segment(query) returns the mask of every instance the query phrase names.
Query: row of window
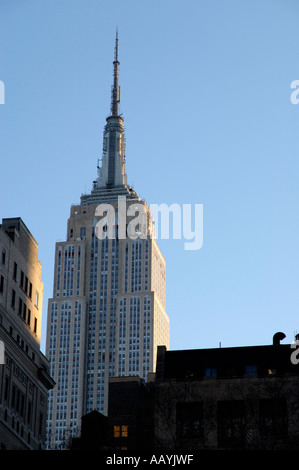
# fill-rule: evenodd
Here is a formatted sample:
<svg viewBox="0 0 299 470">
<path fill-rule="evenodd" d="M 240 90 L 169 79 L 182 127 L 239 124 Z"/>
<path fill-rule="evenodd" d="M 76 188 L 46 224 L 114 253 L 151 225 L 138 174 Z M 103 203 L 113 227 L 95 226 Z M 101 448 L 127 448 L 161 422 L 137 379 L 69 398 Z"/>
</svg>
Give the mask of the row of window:
<svg viewBox="0 0 299 470">
<path fill-rule="evenodd" d="M 131 254 L 131 273 L 130 286 L 131 292 L 138 292 L 142 291 L 142 276 L 144 272 L 144 290 L 148 290 L 149 274 L 149 265 L 148 267 L 149 258 L 148 254 L 149 244 L 148 240 L 145 240 L 145 244 L 143 241 L 134 241 L 130 244 L 132 253 Z M 125 260 L 125 275 L 124 284 L 125 292 L 128 292 L 129 286 L 129 243 L 126 243 Z M 144 255 L 144 261 L 142 260 Z"/>
<path fill-rule="evenodd" d="M 19 286 L 23 291 L 29 298 L 31 301 L 32 299 L 33 292 L 33 288 L 32 284 L 28 278 L 22 270 L 20 272 L 20 277 Z M 17 282 L 18 272 L 18 264 L 14 261 L 13 279 Z M 35 305 L 38 309 L 39 305 L 39 294 L 37 290 L 35 293 Z"/>
<path fill-rule="evenodd" d="M 15 333 L 14 329 L 10 324 L 9 333 L 17 342 L 24 351 L 29 355 L 30 349 L 29 351 L 29 347 L 27 343 L 26 344 L 24 340 L 17 332 L 16 336 Z M 33 350 L 31 353 L 32 360 L 35 361 L 35 353 Z M 0 323 L 2 321 L 1 317 L 0 319 Z"/>
<path fill-rule="evenodd" d="M 28 278 L 25 274 L 23 270 L 21 270 L 20 273 L 19 286 L 30 299 L 32 300 L 33 288 L 32 284 Z M 19 271 L 19 267 L 17 263 L 18 262 L 14 262 L 13 268 L 13 272 L 12 276 L 14 281 L 17 282 L 18 275 Z M 1 258 L 1 262 L 2 266 L 6 267 L 6 250 L 4 247 L 2 250 Z M 3 295 L 4 287 L 4 278 L 1 274 L 0 279 L 0 293 L 2 293 Z M 39 304 L 39 295 L 37 291 L 36 290 L 35 304 L 38 308 Z"/>
<path fill-rule="evenodd" d="M 27 306 L 25 302 L 20 298 L 19 297 L 18 313 L 24 321 L 27 324 L 30 329 L 31 326 L 31 311 Z M 14 310 L 15 308 L 16 293 L 14 289 L 13 288 L 12 293 L 12 301 L 11 305 Z M 35 316 L 34 321 L 33 330 L 34 334 L 37 334 L 37 324 L 38 320 Z"/>
<path fill-rule="evenodd" d="M 32 393 L 29 395 L 24 391 L 23 387 L 18 387 L 16 383 L 12 381 L 10 376 L 5 376 L 3 399 L 7 406 L 4 418 L 6 422 L 8 420 L 7 411 L 9 408 L 13 413 L 11 423 L 12 428 L 19 432 L 19 425 L 20 423 L 32 428 L 34 416 L 33 398 L 33 388 L 32 384 L 22 372 L 19 368 L 14 365 L 14 375 L 18 374 L 22 380 L 22 384 L 28 384 L 27 392 Z M 38 432 L 42 434 L 42 429 L 44 414 L 40 409 L 40 416 Z M 41 407 L 45 405 L 45 396 L 41 393 L 39 398 Z M 15 427 L 15 421 L 17 426 Z M 22 438 L 22 431 L 21 436 Z"/>
<path fill-rule="evenodd" d="M 51 325 L 49 355 L 50 367 L 51 374 L 57 381 L 56 389 L 50 390 L 49 394 L 48 415 L 48 427 L 49 433 L 52 428 L 53 423 L 54 401 L 55 396 L 56 412 L 55 426 L 56 432 L 60 425 L 60 420 L 66 419 L 67 400 L 70 392 L 72 396 L 71 417 L 76 424 L 79 388 L 78 384 L 79 380 L 80 364 L 80 334 L 82 306 L 80 301 L 75 301 L 74 310 L 71 302 L 61 302 L 60 309 L 58 313 L 58 302 L 53 302 L 51 306 Z M 69 376 L 70 369 L 72 379 L 70 383 Z M 72 339 L 71 332 L 75 333 Z M 54 371 L 57 366 L 57 372 Z"/>
<path fill-rule="evenodd" d="M 21 278 L 20 287 L 29 298 L 31 301 L 32 299 L 32 283 L 28 281 L 28 279 L 24 274 L 22 270 L 21 274 Z M 0 294 L 4 295 L 5 281 L 4 276 L 0 274 Z M 15 307 L 16 295 L 16 290 L 12 289 L 11 305 L 14 309 Z M 39 303 L 39 294 L 36 290 L 35 305 L 38 309 Z M 21 302 L 25 305 L 23 301 Z"/>
<path fill-rule="evenodd" d="M 80 276 L 81 264 L 81 247 L 79 244 L 76 251 L 75 245 L 67 245 L 64 249 L 64 254 L 63 256 L 62 246 L 58 247 L 57 267 L 56 288 L 56 296 L 59 297 L 62 289 L 63 297 L 67 297 L 72 296 L 76 292 L 77 297 L 80 293 L 80 282 L 81 274 Z M 64 263 L 61 261 L 64 255 Z"/>
<path fill-rule="evenodd" d="M 242 371 L 233 369 L 221 370 L 215 367 L 206 367 L 204 370 L 203 377 L 208 378 L 214 378 L 227 376 L 232 377 L 236 376 L 254 377 L 258 377 L 258 368 L 256 364 L 251 365 L 245 365 Z M 191 379 L 195 377 L 199 377 L 197 371 L 189 370 L 186 373 L 186 378 Z M 276 369 L 267 369 L 267 375 L 276 375 Z"/>
<path fill-rule="evenodd" d="M 22 439 L 25 439 L 24 425 L 17 419 L 13 415 L 11 418 L 11 423 L 10 423 L 13 430 L 18 434 L 19 434 Z M 4 420 L 7 424 L 9 419 L 8 416 L 8 411 L 9 410 L 5 409 L 4 414 Z M 40 418 L 39 425 L 40 435 L 41 433 L 43 420 L 43 416 L 41 413 Z M 31 440 L 31 432 L 27 430 L 27 442 L 30 446 Z M 1 447 L 2 450 L 5 450 L 5 447 Z"/>
<path fill-rule="evenodd" d="M 244 448 L 247 437 L 247 426 L 251 429 L 252 425 L 249 414 L 246 409 L 245 402 L 241 400 L 233 400 L 229 401 L 221 401 L 217 403 L 218 446 L 226 448 L 237 447 Z M 260 438 L 275 439 L 277 440 L 286 438 L 287 429 L 286 425 L 287 417 L 286 400 L 281 398 L 263 399 L 258 400 L 257 407 L 258 420 L 254 419 L 255 424 L 258 429 Z M 204 439 L 204 431 L 206 424 L 209 429 L 211 425 L 208 418 L 204 417 L 204 406 L 203 402 L 187 402 L 185 403 L 177 403 L 176 410 L 176 417 L 177 437 L 181 439 Z"/>
<path fill-rule="evenodd" d="M 19 297 L 18 309 L 18 313 L 28 326 L 29 328 L 31 325 L 31 309 L 29 309 L 24 301 Z M 15 289 L 12 289 L 11 300 L 11 306 L 14 310 L 16 307 L 16 293 Z M 4 290 L 4 279 L 2 275 L 0 277 L 0 294 L 3 294 Z M 36 335 L 37 331 L 37 319 L 35 316 L 34 323 L 33 331 Z"/>
</svg>

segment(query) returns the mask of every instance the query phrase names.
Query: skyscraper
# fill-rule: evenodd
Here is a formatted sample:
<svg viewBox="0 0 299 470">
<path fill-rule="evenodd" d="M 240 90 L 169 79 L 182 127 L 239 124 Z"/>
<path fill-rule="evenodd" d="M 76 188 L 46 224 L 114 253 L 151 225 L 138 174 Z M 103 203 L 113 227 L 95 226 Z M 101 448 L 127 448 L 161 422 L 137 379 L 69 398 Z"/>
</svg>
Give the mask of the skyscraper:
<svg viewBox="0 0 299 470">
<path fill-rule="evenodd" d="M 124 120 L 119 113 L 120 90 L 119 85 L 118 34 L 116 40 L 113 67 L 113 81 L 111 101 L 111 113 L 107 118 L 104 130 L 102 163 L 90 194 L 81 195 L 81 204 L 72 206 L 67 228 L 67 241 L 56 243 L 53 298 L 49 299 L 46 353 L 51 365 L 51 374 L 57 385 L 50 393 L 48 415 L 48 446 L 52 448 L 62 447 L 69 436 L 75 435 L 80 425 L 82 415 L 94 409 L 106 414 L 108 407 L 108 389 L 109 377 L 116 376 L 138 375 L 146 380 L 148 373 L 155 370 L 157 345 L 169 345 L 169 320 L 165 310 L 165 261 L 155 240 L 154 223 L 148 206 L 128 184 L 125 166 L 125 143 Z"/>
</svg>

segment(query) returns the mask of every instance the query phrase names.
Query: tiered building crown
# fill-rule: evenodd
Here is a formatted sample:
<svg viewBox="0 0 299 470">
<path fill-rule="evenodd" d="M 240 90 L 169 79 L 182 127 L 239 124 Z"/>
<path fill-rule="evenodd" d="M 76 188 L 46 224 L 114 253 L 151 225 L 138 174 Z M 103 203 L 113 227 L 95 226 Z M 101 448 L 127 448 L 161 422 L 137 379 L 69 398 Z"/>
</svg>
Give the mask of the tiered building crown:
<svg viewBox="0 0 299 470">
<path fill-rule="evenodd" d="M 119 113 L 120 94 L 119 77 L 118 42 L 118 32 L 116 32 L 116 36 L 113 67 L 113 81 L 111 97 L 111 113 L 106 119 L 106 123 L 103 136 L 103 146 L 102 163 L 101 168 L 98 164 L 98 174 L 97 178 L 93 183 L 91 194 L 81 196 L 81 205 L 92 204 L 97 204 L 105 202 L 116 202 L 119 196 L 125 196 L 130 199 L 138 199 L 138 195 L 127 185 L 127 177 L 125 165 L 125 131 L 123 122 L 124 118 Z"/>
</svg>

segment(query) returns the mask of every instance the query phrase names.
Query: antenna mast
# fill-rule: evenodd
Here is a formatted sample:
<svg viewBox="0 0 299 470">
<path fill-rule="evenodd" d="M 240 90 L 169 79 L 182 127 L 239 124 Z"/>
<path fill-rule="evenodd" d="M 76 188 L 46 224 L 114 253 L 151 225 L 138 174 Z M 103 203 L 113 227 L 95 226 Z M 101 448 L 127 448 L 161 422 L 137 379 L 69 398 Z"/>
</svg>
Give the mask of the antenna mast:
<svg viewBox="0 0 299 470">
<path fill-rule="evenodd" d="M 116 30 L 116 34 L 115 49 L 114 54 L 113 71 L 114 69 L 113 76 L 112 98 L 111 103 L 111 110 L 112 116 L 118 116 L 118 107 L 120 100 L 120 88 L 118 84 L 119 72 L 118 50 L 118 29 Z"/>
</svg>

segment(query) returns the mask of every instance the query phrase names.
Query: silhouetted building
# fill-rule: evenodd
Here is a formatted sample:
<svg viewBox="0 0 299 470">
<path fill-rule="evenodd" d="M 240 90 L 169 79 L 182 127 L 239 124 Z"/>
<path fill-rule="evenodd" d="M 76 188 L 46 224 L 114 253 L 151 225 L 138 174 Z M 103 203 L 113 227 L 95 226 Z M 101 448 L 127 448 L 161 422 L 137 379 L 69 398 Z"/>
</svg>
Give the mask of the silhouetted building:
<svg viewBox="0 0 299 470">
<path fill-rule="evenodd" d="M 3 219 L 0 228 L 0 345 L 2 350 L 0 354 L 0 445 L 1 449 L 13 450 L 18 449 L 39 449 L 43 447 L 45 441 L 48 392 L 55 385 L 49 374 L 49 362 L 40 350 L 42 314 L 43 286 L 41 279 L 41 264 L 38 258 L 38 244 L 24 223 L 21 218 Z"/>
<path fill-rule="evenodd" d="M 111 378 L 109 384 L 108 437 L 114 449 L 123 450 L 134 450 L 145 451 L 153 448 L 153 433 L 154 429 L 153 422 L 153 393 L 152 388 L 153 384 L 137 377 L 133 377 Z"/>
<path fill-rule="evenodd" d="M 285 334 L 278 333 L 273 337 L 273 345 L 191 350 L 169 351 L 163 346 L 158 347 L 156 372 L 147 383 L 137 377 L 110 378 L 109 405 L 109 414 L 107 420 L 106 443 L 114 450 L 157 451 L 196 451 L 226 449 L 264 450 L 269 449 L 299 449 L 299 366 L 291 355 L 296 354 L 296 344 L 279 344 Z"/>
<path fill-rule="evenodd" d="M 279 344 L 284 334 L 279 333 L 273 336 L 273 345 L 195 350 L 167 351 L 165 347 L 158 348 L 155 388 L 155 447 L 162 449 L 190 449 L 194 450 L 213 449 L 286 449 L 299 447 L 299 367 L 290 360 L 294 350 L 288 345 Z"/>
<path fill-rule="evenodd" d="M 111 378 L 109 382 L 109 412 L 108 417 L 95 410 L 82 417 L 81 434 L 79 438 L 73 438 L 71 442 L 71 450 L 133 450 L 146 451 L 153 449 L 153 404 L 152 383 L 146 383 L 143 379 L 137 377 L 121 377 Z"/>
<path fill-rule="evenodd" d="M 72 438 L 70 445 L 71 450 L 105 450 L 109 449 L 108 436 L 108 418 L 104 415 L 96 410 L 94 410 L 89 413 L 81 417 L 81 437 Z"/>
</svg>

